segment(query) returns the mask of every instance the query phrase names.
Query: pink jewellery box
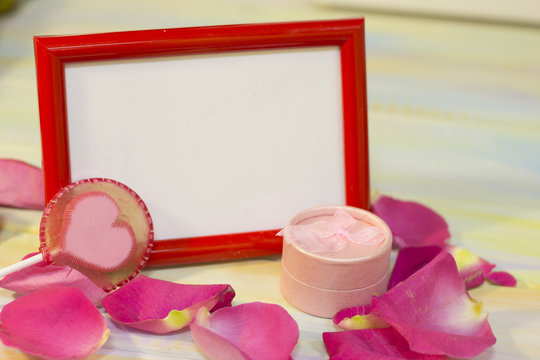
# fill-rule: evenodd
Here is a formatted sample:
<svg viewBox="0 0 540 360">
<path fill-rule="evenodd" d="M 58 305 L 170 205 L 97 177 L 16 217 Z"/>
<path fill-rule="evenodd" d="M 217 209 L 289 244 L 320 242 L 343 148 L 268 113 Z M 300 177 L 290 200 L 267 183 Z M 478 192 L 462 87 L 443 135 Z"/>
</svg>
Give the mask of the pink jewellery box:
<svg viewBox="0 0 540 360">
<path fill-rule="evenodd" d="M 300 310 L 319 317 L 331 318 L 340 310 L 347 307 L 369 304 L 373 295 L 380 295 L 386 291 L 389 275 L 390 257 L 392 238 L 391 230 L 380 218 L 365 210 L 344 206 L 325 206 L 307 209 L 296 214 L 288 222 L 284 230 L 281 279 L 281 290 L 283 297 Z M 377 239 L 367 243 L 347 241 L 341 233 L 354 237 L 365 231 L 376 232 Z M 325 246 L 320 244 L 320 236 L 315 233 L 320 230 L 325 233 Z M 337 217 L 341 217 L 341 228 L 331 223 Z M 297 225 L 310 225 L 309 227 Z"/>
</svg>

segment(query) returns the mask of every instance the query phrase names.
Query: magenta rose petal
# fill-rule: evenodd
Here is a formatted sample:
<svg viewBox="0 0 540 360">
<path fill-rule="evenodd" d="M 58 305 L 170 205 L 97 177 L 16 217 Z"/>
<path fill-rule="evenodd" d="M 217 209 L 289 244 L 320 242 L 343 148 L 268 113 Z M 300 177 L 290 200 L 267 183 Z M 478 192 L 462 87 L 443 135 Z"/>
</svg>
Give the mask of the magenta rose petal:
<svg viewBox="0 0 540 360">
<path fill-rule="evenodd" d="M 467 288 L 468 289 L 476 287 L 480 285 L 487 279 L 492 283 L 498 285 L 513 287 L 517 284 L 516 279 L 510 274 L 506 272 L 492 272 L 495 265 L 465 249 L 455 246 L 448 245 L 444 247 L 454 258 L 461 276 L 463 279 Z"/>
<path fill-rule="evenodd" d="M 110 332 L 102 315 L 80 289 L 65 287 L 51 287 L 20 297 L 4 306 L 0 313 L 0 340 L 7 346 L 18 348 L 26 353 L 46 359 L 67 359 L 84 358 L 100 348 L 107 340 Z"/>
<path fill-rule="evenodd" d="M 398 254 L 388 285 L 388 289 L 392 288 L 400 282 L 405 280 L 410 276 L 423 267 L 436 257 L 442 251 L 442 248 L 437 246 L 426 246 L 424 247 L 410 247 L 401 249 Z"/>
<path fill-rule="evenodd" d="M 484 259 L 481 258 L 472 253 L 468 250 L 452 245 L 448 245 L 443 248 L 450 253 L 454 257 L 460 274 L 465 283 L 467 289 L 473 288 L 481 285 L 484 281 L 486 275 L 490 273 L 495 266 Z"/>
<path fill-rule="evenodd" d="M 493 272 L 493 271 L 486 275 L 487 280 L 494 284 L 504 286 L 510 287 L 514 287 L 517 285 L 517 281 L 514 276 L 507 272 L 499 271 Z"/>
<path fill-rule="evenodd" d="M 431 209 L 423 205 L 416 202 L 398 200 L 387 196 L 382 195 L 377 198 L 372 205 L 371 211 L 383 219 L 388 225 L 392 232 L 395 246 L 402 248 L 412 246 L 422 246 L 433 245 L 442 246 L 450 236 L 447 223 L 440 215 Z"/>
<path fill-rule="evenodd" d="M 388 360 L 407 359 L 430 360 L 444 359 L 446 357 L 439 355 L 426 355 L 411 351 L 407 342 L 395 329 L 389 327 L 380 329 L 354 330 L 323 333 L 323 338 L 330 360 L 374 359 Z"/>
<path fill-rule="evenodd" d="M 42 170 L 39 168 L 24 162 L 10 159 L 0 159 L 0 206 L 5 206 L 40 210 L 44 209 L 45 203 L 43 175 Z"/>
<path fill-rule="evenodd" d="M 227 308 L 223 308 L 210 315 L 203 308 L 199 313 L 196 321 L 191 324 L 191 330 L 193 338 L 198 347 L 211 359 L 222 359 L 233 360 L 237 359 L 250 360 L 288 360 L 299 338 L 299 329 L 295 320 L 279 305 L 255 302 Z"/>
<path fill-rule="evenodd" d="M 455 261 L 449 253 L 441 252 L 431 262 L 380 297 L 372 299 L 372 313 L 378 316 L 397 330 L 409 343 L 411 350 L 421 353 L 453 356 L 458 357 L 472 357 L 481 353 L 486 349 L 494 344 L 496 340 L 487 319 L 487 313 L 481 304 L 470 297 L 458 272 Z"/>
<path fill-rule="evenodd" d="M 333 318 L 333 323 L 337 325 L 343 320 L 347 318 L 351 318 L 358 315 L 367 315 L 371 313 L 371 307 L 368 303 L 367 305 L 363 305 L 347 308 L 341 309 L 338 313 L 337 312 Z"/>
<path fill-rule="evenodd" d="M 114 321 L 148 332 L 161 334 L 179 330 L 187 326 L 194 318 L 200 308 L 205 307 L 212 311 L 226 306 L 230 306 L 235 293 L 230 285 L 185 285 L 147 277 L 142 275 L 133 280 L 108 296 L 103 300 L 102 304 Z"/>
<path fill-rule="evenodd" d="M 334 324 L 340 328 L 347 330 L 382 328 L 390 326 L 377 316 L 371 313 L 371 307 L 369 304 L 360 306 L 342 309 L 333 317 Z"/>
<path fill-rule="evenodd" d="M 470 275 L 465 275 L 465 276 L 460 273 L 464 281 L 464 283 L 467 289 L 470 289 L 475 288 L 481 285 L 485 282 L 485 278 L 481 271 Z"/>
<path fill-rule="evenodd" d="M 107 293 L 101 288 L 96 285 L 85 276 L 79 272 L 67 266 L 57 266 L 43 261 L 36 264 L 20 270 L 6 276 L 0 280 L 0 287 L 13 291 L 19 294 L 24 295 L 53 286 L 59 286 L 74 287 L 80 289 L 95 305 L 99 305 Z M 24 259 L 36 253 L 27 255 Z"/>
</svg>

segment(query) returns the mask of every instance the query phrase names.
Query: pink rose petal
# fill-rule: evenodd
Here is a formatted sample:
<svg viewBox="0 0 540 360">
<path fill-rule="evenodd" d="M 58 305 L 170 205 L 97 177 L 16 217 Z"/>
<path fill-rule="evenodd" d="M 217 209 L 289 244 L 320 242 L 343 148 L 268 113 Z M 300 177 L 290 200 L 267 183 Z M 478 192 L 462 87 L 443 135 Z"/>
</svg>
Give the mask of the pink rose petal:
<svg viewBox="0 0 540 360">
<path fill-rule="evenodd" d="M 414 247 L 404 248 L 399 251 L 397 259 L 389 281 L 388 289 L 392 288 L 398 283 L 406 279 L 428 263 L 439 253 L 444 249 L 451 254 L 456 262 L 460 275 L 464 281 L 466 288 L 469 289 L 479 286 L 487 279 L 494 284 L 506 286 L 516 286 L 516 279 L 510 274 L 506 272 L 492 272 L 492 269 L 496 266 L 470 252 L 470 251 L 454 246 L 447 245 L 443 248 L 436 246 Z"/>
<path fill-rule="evenodd" d="M 59 266 L 50 264 L 44 261 L 41 262 L 8 275 L 0 280 L 0 287 L 10 290 L 22 295 L 28 294 L 43 289 L 54 286 L 59 286 L 74 287 L 80 289 L 95 305 L 99 305 L 107 293 L 78 271 L 66 266 Z M 26 255 L 26 258 L 35 254 Z"/>
<path fill-rule="evenodd" d="M 444 356 L 436 355 L 425 355 L 410 350 L 407 342 L 394 328 L 385 328 L 381 329 L 355 330 L 323 333 L 323 338 L 330 360 L 378 359 L 383 360 L 411 359 L 428 360 L 444 359 Z"/>
<path fill-rule="evenodd" d="M 393 233 L 394 243 L 397 247 L 421 246 L 434 245 L 442 246 L 450 236 L 447 223 L 441 216 L 431 209 L 421 204 L 414 202 L 397 200 L 384 195 L 378 197 L 372 205 L 372 212 L 382 218 L 388 225 Z"/>
<path fill-rule="evenodd" d="M 450 253 L 454 258 L 461 276 L 465 283 L 467 289 L 473 288 L 479 286 L 487 279 L 494 284 L 499 285 L 512 287 L 516 285 L 516 279 L 510 274 L 506 272 L 494 272 L 492 271 L 495 265 L 465 249 L 455 246 L 447 245 L 443 248 Z"/>
<path fill-rule="evenodd" d="M 469 289 L 475 288 L 481 286 L 485 281 L 485 277 L 481 272 L 477 272 L 477 273 L 470 275 L 464 276 L 460 274 L 462 277 L 464 281 L 466 288 Z"/>
<path fill-rule="evenodd" d="M 15 347 L 29 354 L 46 359 L 69 359 L 86 357 L 101 347 L 106 341 L 110 332 L 102 315 L 84 294 L 79 289 L 66 287 L 52 287 L 23 296 L 4 306 L 0 314 L 0 339 L 6 346 Z"/>
<path fill-rule="evenodd" d="M 477 256 L 465 249 L 455 246 L 448 245 L 443 248 L 453 256 L 458 268 L 458 270 L 465 283 L 467 289 L 473 288 L 479 286 L 484 282 L 485 276 L 496 266 Z"/>
<path fill-rule="evenodd" d="M 369 329 L 389 327 L 389 325 L 377 316 L 371 313 L 371 305 L 364 305 L 355 307 L 347 308 L 341 310 L 334 316 L 333 321 L 336 326 L 346 330 L 365 329 Z"/>
<path fill-rule="evenodd" d="M 411 350 L 426 354 L 434 354 L 461 357 L 472 357 L 481 353 L 486 349 L 494 344 L 496 340 L 487 321 L 487 314 L 480 303 L 470 297 L 459 274 L 454 260 L 451 255 L 446 252 L 441 252 L 428 264 L 381 296 L 372 300 L 372 313 L 378 316 L 397 330 L 409 343 Z"/>
<path fill-rule="evenodd" d="M 346 308 L 341 310 L 337 313 L 335 315 L 333 318 L 333 323 L 337 325 L 343 320 L 347 318 L 351 318 L 357 315 L 369 315 L 371 312 L 371 305 L 367 304 L 369 305 L 362 305 L 354 307 Z"/>
<path fill-rule="evenodd" d="M 426 246 L 424 247 L 410 247 L 401 249 L 398 254 L 396 261 L 389 280 L 388 289 L 392 288 L 400 282 L 405 280 L 410 276 L 423 267 L 436 257 L 443 249 L 437 246 Z"/>
<path fill-rule="evenodd" d="M 0 206 L 4 206 L 42 210 L 45 205 L 43 174 L 41 169 L 21 161 L 9 159 L 0 159 Z"/>
<path fill-rule="evenodd" d="M 299 328 L 294 319 L 279 305 L 255 302 L 227 308 L 223 308 L 210 315 L 203 308 L 198 315 L 196 321 L 191 324 L 191 328 L 193 339 L 202 352 L 212 359 L 219 359 L 234 360 L 238 359 L 249 360 L 288 360 L 299 338 Z"/>
<path fill-rule="evenodd" d="M 182 329 L 192 321 L 200 308 L 205 307 L 213 311 L 226 306 L 230 306 L 235 293 L 230 285 L 186 285 L 155 279 L 141 275 L 108 296 L 101 303 L 115 322 L 153 333 L 167 333 Z"/>
<path fill-rule="evenodd" d="M 493 271 L 486 275 L 486 277 L 490 282 L 494 284 L 499 285 L 510 287 L 514 287 L 518 284 L 517 283 L 516 279 L 509 273 L 500 271 L 494 272 Z"/>
</svg>

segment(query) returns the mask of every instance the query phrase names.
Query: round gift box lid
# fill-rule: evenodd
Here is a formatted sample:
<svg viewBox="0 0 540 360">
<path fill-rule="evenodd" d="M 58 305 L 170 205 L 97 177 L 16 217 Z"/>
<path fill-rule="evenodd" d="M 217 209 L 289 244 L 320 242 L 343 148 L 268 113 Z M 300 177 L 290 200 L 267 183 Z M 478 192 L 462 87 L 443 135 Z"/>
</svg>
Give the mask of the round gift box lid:
<svg viewBox="0 0 540 360">
<path fill-rule="evenodd" d="M 373 245 L 350 243 L 345 248 L 329 253 L 313 253 L 303 248 L 296 243 L 294 237 L 294 232 L 284 232 L 284 236 L 282 260 L 282 265 L 291 276 L 300 282 L 318 288 L 332 290 L 355 290 L 372 286 L 388 275 L 390 263 L 390 256 L 392 241 L 392 234 L 385 222 L 370 212 L 358 208 L 345 206 L 323 206 L 304 210 L 296 214 L 288 221 L 287 226 L 296 225 L 307 225 L 330 220 L 338 210 L 343 210 L 360 223 L 364 223 L 368 226 L 374 226 L 382 232 L 383 238 L 381 242 Z"/>
</svg>

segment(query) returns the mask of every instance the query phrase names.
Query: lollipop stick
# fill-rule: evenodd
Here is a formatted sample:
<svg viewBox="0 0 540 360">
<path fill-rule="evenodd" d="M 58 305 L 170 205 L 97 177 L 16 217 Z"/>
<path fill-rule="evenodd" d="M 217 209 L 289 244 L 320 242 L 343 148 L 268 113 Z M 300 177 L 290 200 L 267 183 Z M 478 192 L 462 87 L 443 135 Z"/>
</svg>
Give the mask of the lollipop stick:
<svg viewBox="0 0 540 360">
<path fill-rule="evenodd" d="M 43 261 L 43 257 L 41 253 L 40 253 L 33 256 L 23 260 L 19 262 L 8 266 L 2 269 L 0 269 L 0 279 L 7 275 L 40 262 Z"/>
</svg>

